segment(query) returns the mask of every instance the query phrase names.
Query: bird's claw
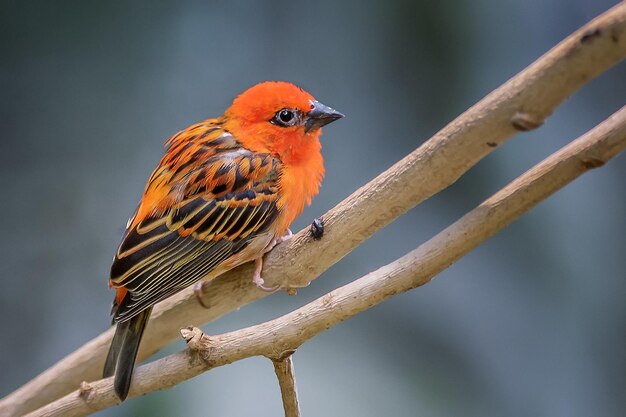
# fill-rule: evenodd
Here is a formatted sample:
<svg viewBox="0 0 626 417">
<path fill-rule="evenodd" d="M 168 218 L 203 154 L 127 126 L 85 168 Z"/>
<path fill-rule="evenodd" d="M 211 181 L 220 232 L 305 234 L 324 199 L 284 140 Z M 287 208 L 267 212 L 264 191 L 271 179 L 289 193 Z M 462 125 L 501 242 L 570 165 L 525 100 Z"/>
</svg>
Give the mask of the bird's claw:
<svg viewBox="0 0 626 417">
<path fill-rule="evenodd" d="M 288 231 L 284 235 L 280 237 L 275 240 L 275 244 L 277 244 L 290 240 L 293 236 L 293 234 L 291 230 L 289 229 L 286 230 Z"/>
<path fill-rule="evenodd" d="M 273 287 L 266 287 L 264 280 L 261 276 L 262 267 L 263 265 L 263 261 L 262 257 L 258 257 L 260 258 L 255 259 L 255 270 L 253 276 L 252 282 L 260 289 L 267 292 L 274 292 L 280 288 L 280 284 Z"/>
<path fill-rule="evenodd" d="M 264 250 L 264 254 L 269 252 L 277 245 L 285 241 L 290 240 L 293 236 L 293 234 L 290 229 L 287 229 L 287 233 L 284 235 L 280 237 L 273 239 L 267 246 Z"/>
<path fill-rule="evenodd" d="M 210 307 L 204 303 L 203 298 L 205 294 L 203 287 L 204 282 L 200 281 L 202 282 L 197 282 L 194 286 L 194 293 L 196 297 L 199 304 L 203 307 L 207 309 Z"/>
<path fill-rule="evenodd" d="M 273 287 L 266 287 L 264 284 L 264 280 L 260 275 L 260 274 L 255 273 L 253 277 L 253 282 L 257 287 L 263 291 L 268 292 L 274 292 L 279 289 L 280 285 L 277 285 Z"/>
<path fill-rule="evenodd" d="M 267 292 L 274 292 L 280 288 L 279 284 L 273 287 L 266 287 L 264 284 L 264 280 L 261 276 L 261 274 L 263 263 L 263 259 L 264 258 L 260 257 L 255 260 L 255 270 L 253 276 L 253 283 L 260 289 Z M 292 238 L 293 234 L 291 230 L 287 228 L 287 232 L 283 236 L 273 239 L 269 245 L 265 248 L 264 253 L 271 251 L 275 246 Z"/>
</svg>

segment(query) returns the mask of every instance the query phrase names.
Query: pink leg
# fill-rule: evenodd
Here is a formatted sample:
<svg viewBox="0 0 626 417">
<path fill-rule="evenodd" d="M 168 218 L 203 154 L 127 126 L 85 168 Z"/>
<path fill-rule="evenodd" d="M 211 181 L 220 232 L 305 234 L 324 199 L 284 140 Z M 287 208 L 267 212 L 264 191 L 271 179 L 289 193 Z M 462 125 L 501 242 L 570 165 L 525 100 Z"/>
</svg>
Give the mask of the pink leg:
<svg viewBox="0 0 626 417">
<path fill-rule="evenodd" d="M 202 281 L 198 281 L 194 286 L 194 293 L 198 301 L 201 306 L 208 309 L 210 307 L 204 303 L 203 299 L 202 299 L 205 294 L 203 287 L 204 282 Z"/>
<path fill-rule="evenodd" d="M 277 244 L 290 240 L 293 236 L 293 234 L 291 230 L 289 229 L 288 228 L 286 234 L 281 237 L 277 238 L 275 244 Z"/>
<path fill-rule="evenodd" d="M 262 256 L 255 259 L 255 269 L 252 282 L 258 286 L 262 291 L 273 292 L 279 289 L 279 285 L 272 288 L 265 286 L 263 278 L 262 279 L 261 274 L 263 263 L 263 259 Z M 288 229 L 285 235 L 275 239 L 264 249 L 264 253 L 266 253 L 273 249 L 278 244 L 290 240 L 293 236 L 292 230 Z M 203 297 L 205 293 L 203 286 L 205 282 L 201 281 L 194 285 L 194 293 L 200 305 L 206 308 L 210 308 L 203 302 Z"/>
<path fill-rule="evenodd" d="M 258 288 L 264 291 L 269 292 L 273 292 L 279 289 L 279 285 L 272 287 L 268 287 L 264 286 L 264 281 L 261 276 L 261 272 L 263 264 L 263 259 L 264 258 L 260 257 L 255 259 L 255 270 L 253 276 L 253 283 L 257 285 Z"/>
<path fill-rule="evenodd" d="M 264 249 L 264 253 L 266 253 L 272 250 L 276 245 L 289 240 L 293 237 L 293 234 L 290 229 L 288 229 L 286 234 L 282 236 L 271 241 L 269 245 Z"/>
<path fill-rule="evenodd" d="M 279 289 L 279 285 L 272 288 L 266 287 L 264 285 L 264 281 L 261 275 L 262 268 L 263 264 L 263 260 L 262 256 L 255 259 L 255 270 L 253 276 L 253 281 L 260 289 L 264 291 L 273 292 Z M 280 237 L 275 239 L 264 249 L 264 253 L 271 251 L 276 245 L 292 238 L 293 234 L 291 230 L 288 228 L 286 234 Z"/>
</svg>

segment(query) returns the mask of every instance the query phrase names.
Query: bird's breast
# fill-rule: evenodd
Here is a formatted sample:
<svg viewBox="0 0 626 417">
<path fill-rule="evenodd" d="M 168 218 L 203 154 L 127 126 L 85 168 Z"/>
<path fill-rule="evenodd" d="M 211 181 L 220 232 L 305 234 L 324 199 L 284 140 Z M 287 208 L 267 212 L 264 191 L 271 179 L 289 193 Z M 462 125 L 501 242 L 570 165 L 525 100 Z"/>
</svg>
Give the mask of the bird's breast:
<svg viewBox="0 0 626 417">
<path fill-rule="evenodd" d="M 285 234 L 291 223 L 301 214 L 304 209 L 318 193 L 324 174 L 324 169 L 321 154 L 318 161 L 316 158 L 309 159 L 306 164 L 284 166 L 279 179 L 279 188 L 280 196 L 278 201 L 278 205 L 281 215 L 278 221 L 276 232 L 277 236 L 281 236 Z"/>
</svg>

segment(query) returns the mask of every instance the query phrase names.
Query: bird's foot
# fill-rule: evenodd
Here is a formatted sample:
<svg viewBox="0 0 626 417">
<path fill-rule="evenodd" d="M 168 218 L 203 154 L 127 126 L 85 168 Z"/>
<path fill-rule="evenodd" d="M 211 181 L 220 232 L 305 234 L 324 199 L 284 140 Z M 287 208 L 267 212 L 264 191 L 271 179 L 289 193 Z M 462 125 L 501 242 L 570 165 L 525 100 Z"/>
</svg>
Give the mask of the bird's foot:
<svg viewBox="0 0 626 417">
<path fill-rule="evenodd" d="M 270 251 L 277 245 L 285 241 L 290 240 L 293 236 L 293 234 L 290 229 L 287 229 L 287 233 L 284 235 L 280 237 L 274 239 L 268 244 L 264 250 L 264 253 L 268 253 Z"/>
<path fill-rule="evenodd" d="M 206 294 L 202 285 L 206 282 L 200 281 L 201 282 L 197 282 L 194 286 L 194 293 L 196 297 L 199 304 L 203 307 L 207 309 L 210 307 L 206 304 L 205 304 L 203 300 L 203 296 Z"/>
<path fill-rule="evenodd" d="M 258 257 L 260 258 L 255 259 L 255 269 L 252 280 L 255 285 L 260 289 L 267 292 L 273 292 L 279 289 L 280 285 L 276 285 L 275 287 L 266 287 L 264 280 L 261 276 L 261 272 L 263 264 L 262 257 Z"/>
<path fill-rule="evenodd" d="M 282 236 L 276 239 L 276 243 L 274 244 L 277 244 L 290 240 L 293 236 L 292 230 L 288 229 L 287 228 L 287 232 Z"/>
</svg>

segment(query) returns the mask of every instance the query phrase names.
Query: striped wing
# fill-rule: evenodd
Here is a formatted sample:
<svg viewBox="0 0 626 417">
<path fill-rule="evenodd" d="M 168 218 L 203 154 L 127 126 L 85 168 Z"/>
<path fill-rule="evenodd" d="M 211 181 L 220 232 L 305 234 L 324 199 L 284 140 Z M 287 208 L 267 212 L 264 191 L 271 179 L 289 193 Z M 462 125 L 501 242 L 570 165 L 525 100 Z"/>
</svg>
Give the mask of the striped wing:
<svg viewBox="0 0 626 417">
<path fill-rule="evenodd" d="M 177 152 L 176 144 L 172 145 L 148 184 L 137 214 L 142 213 L 142 204 L 149 204 L 151 214 L 141 221 L 134 219 L 130 224 L 115 256 L 111 271 L 111 285 L 128 290 L 125 297 L 114 309 L 114 322 L 125 321 L 158 302 L 198 281 L 229 258 L 245 249 L 253 239 L 272 232 L 272 227 L 279 212 L 277 208 L 278 193 L 277 182 L 281 166 L 279 161 L 271 155 L 253 153 L 240 147 L 233 137 L 223 133 L 216 137 L 220 146 L 200 146 L 196 143 L 184 149 L 191 152 L 203 151 L 203 164 L 185 165 L 191 155 L 172 159 L 172 153 Z M 150 201 L 150 195 L 158 195 L 157 201 Z M 180 148 L 184 148 L 188 141 L 183 141 Z M 167 184 L 166 192 L 162 191 L 163 184 Z"/>
</svg>

